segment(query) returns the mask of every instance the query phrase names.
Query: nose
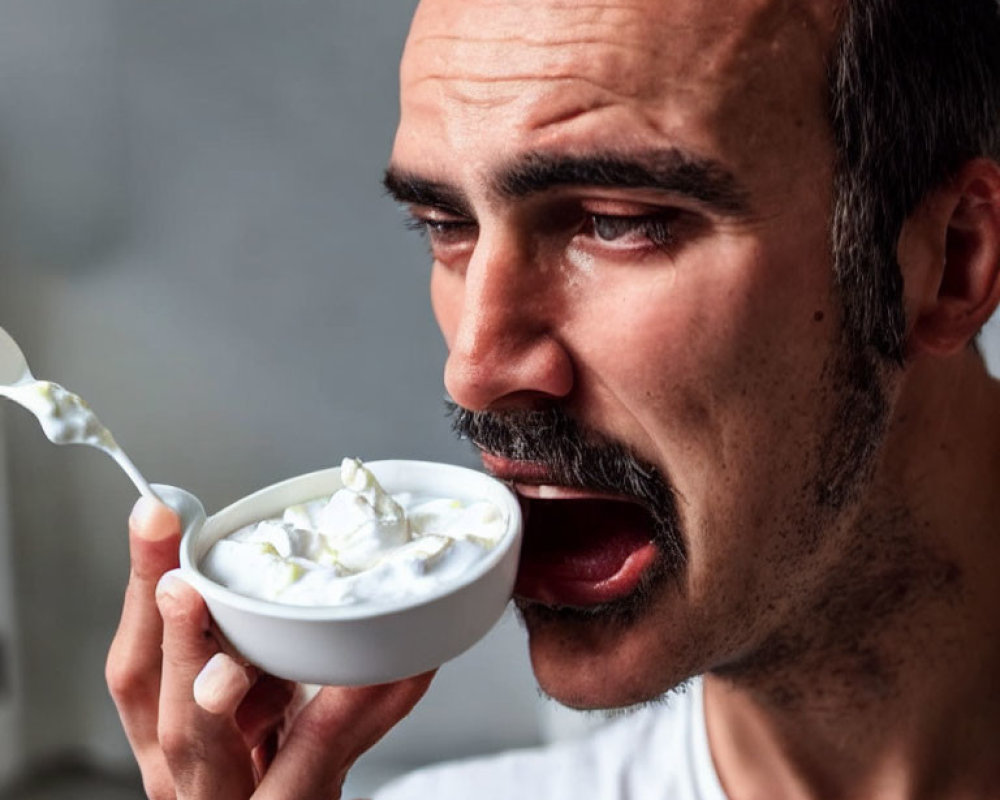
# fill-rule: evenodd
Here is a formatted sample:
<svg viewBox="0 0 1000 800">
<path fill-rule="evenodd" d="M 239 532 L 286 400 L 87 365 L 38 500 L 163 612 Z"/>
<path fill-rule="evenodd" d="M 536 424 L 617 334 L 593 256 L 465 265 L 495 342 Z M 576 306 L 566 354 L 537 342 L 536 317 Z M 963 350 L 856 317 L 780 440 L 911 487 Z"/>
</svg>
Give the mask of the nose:
<svg viewBox="0 0 1000 800">
<path fill-rule="evenodd" d="M 450 348 L 445 370 L 445 386 L 454 402 L 470 410 L 496 410 L 537 407 L 570 394 L 574 380 L 571 356 L 558 337 L 563 313 L 556 269 L 543 270 L 524 249 L 507 240 L 488 240 L 481 234 L 463 275 L 451 275 L 455 320 L 449 341 Z"/>
</svg>

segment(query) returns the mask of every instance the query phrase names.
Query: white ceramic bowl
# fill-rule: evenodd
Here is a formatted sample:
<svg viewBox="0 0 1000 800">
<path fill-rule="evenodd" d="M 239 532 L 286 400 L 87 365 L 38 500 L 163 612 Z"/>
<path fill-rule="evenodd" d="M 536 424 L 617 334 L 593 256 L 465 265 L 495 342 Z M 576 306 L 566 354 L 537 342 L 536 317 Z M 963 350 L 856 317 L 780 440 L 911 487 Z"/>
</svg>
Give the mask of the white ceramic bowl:
<svg viewBox="0 0 1000 800">
<path fill-rule="evenodd" d="M 337 607 L 305 607 L 279 604 L 237 594 L 203 576 L 197 566 L 213 542 L 247 524 L 280 514 L 287 506 L 326 496 L 341 488 L 339 467 L 298 476 L 259 490 L 207 518 L 200 502 L 192 495 L 175 487 L 156 486 L 162 499 L 181 513 L 185 528 L 180 551 L 181 574 L 203 596 L 220 631 L 249 662 L 274 675 L 306 683 L 360 685 L 381 683 L 425 672 L 460 654 L 485 635 L 500 617 L 510 597 L 515 579 L 522 531 L 521 511 L 515 495 L 499 481 L 470 469 L 440 463 L 396 460 L 366 463 L 388 492 L 412 491 L 468 501 L 487 500 L 497 505 L 506 520 L 506 532 L 498 545 L 457 584 L 445 584 L 420 599 Z"/>
</svg>

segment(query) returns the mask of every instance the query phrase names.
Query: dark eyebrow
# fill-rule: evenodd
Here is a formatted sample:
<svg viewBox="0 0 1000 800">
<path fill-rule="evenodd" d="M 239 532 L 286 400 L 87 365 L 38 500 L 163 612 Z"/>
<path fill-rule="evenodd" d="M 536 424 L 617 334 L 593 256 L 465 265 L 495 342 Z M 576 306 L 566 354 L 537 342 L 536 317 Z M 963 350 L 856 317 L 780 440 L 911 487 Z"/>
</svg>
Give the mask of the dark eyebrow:
<svg viewBox="0 0 1000 800">
<path fill-rule="evenodd" d="M 386 170 L 383 179 L 383 185 L 386 190 L 397 202 L 438 208 L 463 216 L 471 216 L 471 207 L 465 196 L 457 189 L 447 184 L 424 178 L 390 164 Z"/>
<path fill-rule="evenodd" d="M 733 174 L 720 163 L 675 149 L 667 149 L 623 154 L 602 152 L 580 156 L 560 154 L 528 153 L 500 171 L 493 187 L 497 194 L 510 198 L 521 198 L 563 186 L 593 186 L 597 187 L 650 189 L 688 197 L 724 216 L 743 217 L 751 215 L 748 194 Z"/>
</svg>

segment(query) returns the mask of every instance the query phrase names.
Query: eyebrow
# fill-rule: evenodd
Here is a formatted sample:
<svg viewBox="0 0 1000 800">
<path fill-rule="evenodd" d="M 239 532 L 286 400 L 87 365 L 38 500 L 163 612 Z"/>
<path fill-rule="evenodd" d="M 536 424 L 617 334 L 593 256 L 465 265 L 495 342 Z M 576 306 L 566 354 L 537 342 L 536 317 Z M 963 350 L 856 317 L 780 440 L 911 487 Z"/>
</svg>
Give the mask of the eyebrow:
<svg viewBox="0 0 1000 800">
<path fill-rule="evenodd" d="M 501 168 L 491 182 L 490 188 L 495 195 L 508 199 L 522 199 L 565 186 L 600 187 L 618 189 L 646 189 L 686 197 L 721 215 L 731 217 L 748 217 L 751 213 L 748 193 L 735 176 L 721 163 L 673 148 L 633 153 L 601 152 L 583 155 L 552 154 L 541 152 L 527 153 Z M 471 215 L 469 202 L 462 192 L 447 183 L 425 178 L 390 164 L 383 181 L 385 188 L 398 202 L 442 208 L 466 216 Z"/>
<path fill-rule="evenodd" d="M 728 216 L 747 216 L 750 212 L 748 194 L 733 174 L 719 162 L 696 156 L 674 148 L 626 154 L 600 153 L 580 156 L 530 153 L 503 169 L 497 178 L 496 191 L 505 197 L 521 198 L 563 186 L 575 185 L 614 188 L 648 189 L 687 197 L 721 214 Z"/>
<path fill-rule="evenodd" d="M 471 205 L 461 191 L 443 182 L 427 179 L 409 171 L 390 164 L 383 177 L 383 185 L 386 190 L 397 202 L 438 208 L 464 216 L 471 216 Z"/>
</svg>

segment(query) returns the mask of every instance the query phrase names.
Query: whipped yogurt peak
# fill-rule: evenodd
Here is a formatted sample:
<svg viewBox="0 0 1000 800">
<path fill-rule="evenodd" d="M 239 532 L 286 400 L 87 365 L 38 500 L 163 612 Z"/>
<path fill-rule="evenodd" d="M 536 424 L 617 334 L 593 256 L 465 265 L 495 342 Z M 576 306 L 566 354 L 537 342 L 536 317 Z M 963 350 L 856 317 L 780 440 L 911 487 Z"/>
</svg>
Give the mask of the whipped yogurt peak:
<svg viewBox="0 0 1000 800">
<path fill-rule="evenodd" d="M 344 488 L 334 494 L 327 505 L 316 516 L 318 530 L 329 539 L 329 546 L 336 554 L 338 562 L 350 570 L 357 571 L 371 567 L 390 549 L 410 541 L 409 525 L 405 511 L 381 486 L 371 472 L 357 459 L 346 458 L 341 463 L 341 480 Z"/>
<path fill-rule="evenodd" d="M 487 501 L 467 502 L 459 499 L 402 492 L 390 495 L 360 459 L 346 458 L 340 465 L 341 488 L 331 496 L 287 507 L 280 516 L 244 527 L 216 542 L 199 565 L 204 575 L 242 594 L 297 605 L 351 605 L 371 601 L 418 597 L 445 583 L 456 582 L 487 555 L 503 537 L 508 522 L 497 506 Z"/>
</svg>

